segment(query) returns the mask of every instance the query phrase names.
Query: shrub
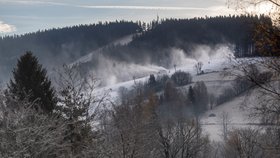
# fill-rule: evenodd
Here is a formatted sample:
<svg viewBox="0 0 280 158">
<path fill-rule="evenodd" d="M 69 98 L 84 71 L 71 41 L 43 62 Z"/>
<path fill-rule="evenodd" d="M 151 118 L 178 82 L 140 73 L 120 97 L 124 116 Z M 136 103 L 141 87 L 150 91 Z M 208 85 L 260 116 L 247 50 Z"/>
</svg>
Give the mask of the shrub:
<svg viewBox="0 0 280 158">
<path fill-rule="evenodd" d="M 178 71 L 174 73 L 171 77 L 171 78 L 175 84 L 179 86 L 183 86 L 191 83 L 192 81 L 192 77 L 190 73 L 185 72 L 181 71 Z"/>
</svg>

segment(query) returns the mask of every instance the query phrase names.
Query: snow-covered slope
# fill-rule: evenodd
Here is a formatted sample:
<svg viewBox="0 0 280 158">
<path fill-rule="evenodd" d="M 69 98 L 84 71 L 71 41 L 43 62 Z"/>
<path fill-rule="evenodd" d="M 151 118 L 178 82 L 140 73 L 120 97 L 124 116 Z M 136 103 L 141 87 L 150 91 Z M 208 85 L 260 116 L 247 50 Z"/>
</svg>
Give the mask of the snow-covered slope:
<svg viewBox="0 0 280 158">
<path fill-rule="evenodd" d="M 254 103 L 255 100 L 253 95 L 249 96 L 245 95 L 242 95 L 230 101 L 218 106 L 213 108 L 213 109 L 206 112 L 201 116 L 200 120 L 202 124 L 202 127 L 205 133 L 209 135 L 210 139 L 213 140 L 218 141 L 222 139 L 222 127 L 223 129 L 222 122 L 223 116 L 225 113 L 228 117 L 228 130 L 239 128 L 258 127 L 258 121 L 253 119 L 249 117 L 250 113 L 250 105 L 245 105 L 245 103 L 249 98 L 251 103 Z M 208 116 L 213 115 L 214 113 L 215 117 L 210 117 Z"/>
<path fill-rule="evenodd" d="M 181 51 L 176 50 L 174 53 L 178 55 L 174 59 L 174 67 L 169 69 L 155 65 L 150 64 L 142 65 L 123 63 L 114 63 L 111 61 L 104 59 L 102 67 L 106 67 L 108 69 L 97 70 L 97 72 L 92 72 L 100 75 L 101 80 L 106 80 L 106 85 L 97 89 L 96 95 L 101 96 L 105 94 L 109 94 L 110 101 L 115 101 L 118 97 L 118 91 L 121 86 L 129 89 L 133 87 L 136 83 L 145 82 L 148 80 L 150 74 L 154 74 L 156 76 L 165 74 L 171 76 L 176 71 L 183 71 L 191 73 L 193 77 L 193 82 L 204 81 L 207 87 L 208 92 L 217 96 L 223 93 L 223 90 L 231 85 L 235 77 L 231 76 L 223 76 L 222 71 L 226 68 L 230 68 L 230 57 L 232 57 L 231 53 L 228 48 L 222 47 L 217 53 L 211 56 L 203 54 L 199 57 L 195 59 L 186 57 Z M 252 126 L 255 122 L 249 119 L 248 118 L 248 112 L 243 105 L 244 96 L 241 96 L 214 108 L 208 111 L 200 117 L 203 129 L 205 133 L 209 134 L 211 140 L 221 140 L 221 131 L 222 127 L 221 122 L 221 116 L 223 112 L 228 113 L 230 120 L 230 128 L 245 127 Z M 198 62 L 203 62 L 203 67 L 204 75 L 197 75 L 194 66 Z M 86 62 L 95 54 L 102 50 L 100 49 L 80 59 L 75 63 Z M 132 34 L 114 43 L 115 44 L 125 44 L 132 39 Z M 119 80 L 120 76 L 126 79 L 125 81 Z M 214 114 L 216 117 L 209 117 L 210 114 Z M 190 85 L 179 88 L 183 88 L 187 89 Z"/>
<path fill-rule="evenodd" d="M 123 64 L 117 65 L 121 68 L 113 69 L 106 73 L 110 74 L 114 74 L 114 71 L 120 70 L 122 71 L 117 73 L 126 77 L 128 81 L 122 82 L 112 82 L 115 84 L 109 84 L 106 86 L 98 89 L 99 93 L 110 90 L 113 98 L 117 97 L 117 92 L 120 87 L 132 88 L 135 83 L 144 82 L 148 80 L 150 74 L 154 74 L 156 76 L 165 74 L 170 76 L 176 71 L 183 71 L 191 73 L 193 77 L 193 82 L 200 81 L 204 81 L 210 89 L 216 89 L 222 85 L 227 84 L 235 78 L 231 77 L 225 77 L 220 73 L 224 68 L 228 67 L 229 59 L 229 54 L 228 50 L 223 50 L 213 56 L 209 57 L 205 57 L 197 59 L 188 58 L 183 55 L 180 60 L 185 61 L 180 64 L 176 65 L 176 68 L 167 69 L 156 65 L 146 64 L 148 65 L 127 64 L 121 65 Z M 201 75 L 196 75 L 196 71 L 194 68 L 194 66 L 198 61 L 203 63 L 203 70 L 205 74 Z M 106 75 L 107 79 L 115 76 L 111 75 Z M 139 76 L 138 74 L 143 74 Z M 135 76 L 136 73 L 138 76 Z"/>
</svg>

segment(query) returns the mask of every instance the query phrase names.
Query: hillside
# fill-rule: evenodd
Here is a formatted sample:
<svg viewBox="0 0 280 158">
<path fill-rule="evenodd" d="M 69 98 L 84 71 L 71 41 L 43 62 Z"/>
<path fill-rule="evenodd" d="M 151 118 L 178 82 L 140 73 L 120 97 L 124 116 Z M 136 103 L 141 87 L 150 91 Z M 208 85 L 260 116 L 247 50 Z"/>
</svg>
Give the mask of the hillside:
<svg viewBox="0 0 280 158">
<path fill-rule="evenodd" d="M 18 57 L 26 51 L 31 51 L 38 57 L 42 64 L 50 70 L 57 66 L 71 63 L 80 58 L 86 58 L 88 62 L 83 62 L 81 67 L 85 73 L 93 69 L 97 71 L 104 67 L 103 62 L 110 61 L 108 64 L 113 63 L 113 66 L 123 62 L 133 64 L 148 65 L 158 65 L 159 67 L 172 68 L 175 63 L 178 56 L 178 51 L 180 51 L 179 56 L 187 56 L 194 59 L 204 51 L 215 54 L 215 50 L 220 48 L 221 44 L 230 47 L 233 51 L 235 56 L 255 56 L 259 53 L 255 52 L 254 43 L 252 39 L 255 26 L 260 22 L 264 22 L 271 25 L 271 19 L 265 16 L 249 16 L 243 15 L 241 16 L 226 16 L 186 19 L 169 19 L 155 20 L 149 23 L 141 22 L 136 23 L 123 21 L 109 22 L 95 24 L 74 26 L 41 31 L 20 35 L 9 36 L 0 38 L 0 73 L 1 79 L 7 79 Z M 117 79 L 122 81 L 125 79 L 117 77 Z"/>
<path fill-rule="evenodd" d="M 215 56 L 216 52 L 226 51 L 227 52 L 231 51 L 232 56 L 240 57 L 253 56 L 258 56 L 258 52 L 255 51 L 254 44 L 252 39 L 255 26 L 260 22 L 269 21 L 266 23 L 271 23 L 270 19 L 264 16 L 243 16 L 226 16 L 206 18 L 182 19 L 168 19 L 159 21 L 153 21 L 148 25 L 140 22 L 139 26 L 145 30 L 144 32 L 128 36 L 129 40 L 124 42 L 117 43 L 113 43 L 92 52 L 78 60 L 81 70 L 85 73 L 92 73 L 96 75 L 100 78 L 105 79 L 103 85 L 113 84 L 126 81 L 132 79 L 133 77 L 138 78 L 160 71 L 166 71 L 166 69 L 172 69 L 175 64 L 178 68 L 187 64 L 196 62 L 202 59 L 209 60 L 209 56 Z M 148 71 L 144 74 L 142 73 L 147 67 Z M 208 61 L 204 62 L 208 65 Z M 126 71 L 122 71 L 125 67 Z"/>
<path fill-rule="evenodd" d="M 59 67 L 63 64 L 67 64 L 74 61 L 90 52 L 107 45 L 119 39 L 121 39 L 125 36 L 141 31 L 141 28 L 136 23 L 124 21 L 117 21 L 115 22 L 108 22 L 95 24 L 83 25 L 61 28 L 52 29 L 48 30 L 41 30 L 36 32 L 20 35 L 8 36 L 4 37 L 0 37 L 0 80 L 7 79 L 12 69 L 20 55 L 24 54 L 27 51 L 31 51 L 38 57 L 42 64 L 50 70 L 58 66 Z"/>
<path fill-rule="evenodd" d="M 267 23 L 268 25 L 272 25 L 271 19 L 265 16 L 251 16 L 244 15 L 240 16 L 227 16 L 186 19 L 168 19 L 160 21 L 154 21 L 143 34 L 138 35 L 132 42 L 127 45 L 121 46 L 113 46 L 104 50 L 104 56 L 120 61 L 125 61 L 138 63 L 142 63 L 148 61 L 161 66 L 168 67 L 172 66 L 169 59 L 172 57 L 172 49 L 179 49 L 184 51 L 185 55 L 192 57 L 196 57 L 196 50 L 198 46 L 205 45 L 214 48 L 221 44 L 232 45 L 235 57 L 257 56 L 258 52 L 256 51 L 253 36 L 256 26 L 260 23 Z"/>
<path fill-rule="evenodd" d="M 208 134 L 211 140 L 217 141 L 222 140 L 222 114 L 227 113 L 230 121 L 229 125 L 229 129 L 244 128 L 257 126 L 258 122 L 255 121 L 249 118 L 250 111 L 249 108 L 255 100 L 252 92 L 249 96 L 246 92 L 238 96 L 231 99 L 220 105 L 215 105 L 212 110 L 209 106 L 207 111 L 199 116 L 202 126 L 204 134 Z M 195 82 L 202 81 L 204 82 L 207 88 L 209 94 L 213 94 L 217 98 L 223 94 L 226 89 L 230 87 L 234 84 L 235 76 L 224 76 L 224 69 L 232 66 L 230 60 L 228 56 L 231 52 L 224 51 L 219 52 L 213 56 L 208 56 L 208 59 L 204 56 L 197 60 L 203 62 L 203 66 L 204 74 L 200 75 L 197 75 L 194 68 L 194 65 L 197 61 L 193 59 L 185 58 L 188 62 L 184 63 L 184 64 L 177 67 L 176 71 L 190 72 L 193 78 L 193 83 L 181 87 L 177 87 L 177 89 L 183 92 L 188 90 L 190 86 L 194 86 Z M 175 72 L 175 68 L 169 69 L 156 69 L 154 68 L 152 72 L 147 68 L 142 70 L 142 74 L 146 74 L 146 76 L 133 80 L 131 76 L 129 81 L 121 82 L 110 85 L 97 89 L 96 94 L 101 96 L 105 93 L 109 93 L 109 98 L 115 102 L 119 102 L 119 92 L 120 88 L 126 88 L 129 90 L 133 89 L 137 84 L 142 84 L 148 82 L 150 74 L 155 74 L 156 78 L 161 76 L 165 74 L 171 76 Z M 245 107 L 245 100 L 249 101 L 247 100 L 250 99 L 250 105 Z M 246 58 L 241 58 L 240 60 L 246 60 Z M 161 94 L 162 92 L 158 93 Z"/>
<path fill-rule="evenodd" d="M 0 0 L 0 158 L 153 158 L 280 158 L 280 0 L 190 0 L 107 0 L 103 1 L 91 0 Z"/>
</svg>

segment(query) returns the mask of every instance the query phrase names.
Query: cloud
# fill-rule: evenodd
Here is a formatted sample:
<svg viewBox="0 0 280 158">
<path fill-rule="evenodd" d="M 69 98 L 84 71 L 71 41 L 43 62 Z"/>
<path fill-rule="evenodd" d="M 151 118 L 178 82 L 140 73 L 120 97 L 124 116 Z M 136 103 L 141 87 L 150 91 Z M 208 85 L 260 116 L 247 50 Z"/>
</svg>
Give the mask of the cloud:
<svg viewBox="0 0 280 158">
<path fill-rule="evenodd" d="M 8 4 L 12 4 L 27 5 L 44 5 L 59 6 L 71 6 L 66 3 L 62 3 L 50 1 L 46 1 L 30 0 L 0 0 L 0 3 Z"/>
<path fill-rule="evenodd" d="M 12 25 L 7 24 L 1 21 L 0 22 L 0 33 L 8 33 L 16 31 L 16 27 Z"/>
<path fill-rule="evenodd" d="M 75 6 L 78 7 L 84 8 L 99 9 L 124 9 L 141 10 L 208 10 L 207 8 L 203 8 L 189 7 L 170 7 L 154 6 L 102 6 L 86 5 L 78 5 L 80 6 Z"/>
<path fill-rule="evenodd" d="M 129 5 L 83 5 L 75 4 L 50 1 L 26 0 L 0 0 L 0 3 L 11 3 L 23 5 L 42 5 L 61 6 L 74 7 L 78 8 L 97 9 L 117 9 L 136 10 L 178 10 L 191 10 L 195 11 L 195 10 L 199 11 L 202 10 L 207 11 L 211 10 L 211 8 L 193 7 L 179 7 L 173 6 L 175 7 L 161 6 L 147 6 Z"/>
</svg>

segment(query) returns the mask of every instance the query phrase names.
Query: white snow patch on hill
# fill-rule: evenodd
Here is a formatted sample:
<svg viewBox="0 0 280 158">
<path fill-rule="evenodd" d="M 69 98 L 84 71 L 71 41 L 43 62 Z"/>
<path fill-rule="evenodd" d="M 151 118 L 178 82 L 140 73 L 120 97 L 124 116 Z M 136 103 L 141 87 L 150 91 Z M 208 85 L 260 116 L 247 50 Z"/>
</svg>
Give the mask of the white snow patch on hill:
<svg viewBox="0 0 280 158">
<path fill-rule="evenodd" d="M 219 71 L 221 71 L 228 66 L 229 61 L 233 54 L 229 47 L 225 45 L 221 45 L 221 46 L 214 49 L 214 50 L 207 46 L 202 46 L 198 47 L 195 51 L 197 55 L 195 58 L 187 57 L 182 50 L 176 49 L 172 49 L 173 58 L 172 63 L 177 66 L 175 68 L 167 69 L 166 68 L 150 64 L 143 65 L 130 63 L 120 62 L 116 62 L 104 58 L 100 63 L 102 63 L 100 67 L 97 71 L 91 73 L 99 74 L 99 78 L 104 82 L 105 82 L 107 86 L 99 88 L 98 92 L 101 92 L 105 90 L 110 90 L 113 96 L 117 96 L 117 92 L 120 87 L 132 88 L 135 83 L 144 82 L 148 80 L 150 74 L 154 74 L 156 76 L 165 74 L 171 76 L 175 71 L 183 71 L 191 73 L 193 76 L 193 81 L 207 81 L 214 86 L 220 83 L 215 83 L 216 81 L 220 81 L 225 82 L 222 80 L 231 80 L 234 78 L 226 78 L 220 75 Z M 203 62 L 203 69 L 206 74 L 197 76 L 195 71 L 194 66 L 198 62 Z M 214 72 L 216 73 L 209 73 Z"/>
<path fill-rule="evenodd" d="M 105 69 L 101 69 L 96 73 L 102 76 L 100 76 L 102 80 L 106 81 L 106 86 L 97 89 L 96 94 L 101 95 L 110 92 L 109 100 L 115 101 L 118 97 L 118 91 L 120 87 L 124 87 L 130 89 L 135 85 L 135 83 L 145 82 L 149 79 L 149 75 L 153 73 L 156 77 L 159 75 L 166 74 L 170 76 L 176 71 L 183 71 L 191 73 L 193 76 L 193 82 L 204 81 L 207 87 L 208 92 L 218 96 L 223 93 L 223 90 L 231 85 L 235 77 L 231 76 L 224 76 L 220 73 L 226 68 L 229 68 L 230 58 L 232 54 L 228 47 L 221 47 L 216 50 L 217 52 L 210 56 L 203 53 L 194 59 L 185 56 L 181 50 L 175 49 L 173 50 L 174 56 L 173 60 L 175 67 L 170 69 L 150 64 L 145 65 L 121 63 L 122 62 L 115 63 L 109 60 L 104 59 L 102 67 Z M 239 96 L 231 101 L 227 102 L 208 111 L 201 116 L 201 120 L 203 131 L 209 135 L 211 140 L 217 141 L 222 139 L 221 135 L 222 133 L 221 116 L 223 112 L 228 113 L 230 120 L 229 129 L 238 128 L 242 128 L 256 126 L 258 122 L 248 118 L 249 114 L 248 107 L 243 106 L 244 100 L 249 99 L 244 96 Z M 203 69 L 205 74 L 201 75 L 197 75 L 193 65 L 199 62 L 203 62 Z M 179 88 L 187 89 L 190 85 Z M 215 114 L 215 117 L 209 117 L 210 114 Z M 256 100 L 250 96 L 251 100 Z M 122 78 L 127 81 L 120 80 Z"/>
</svg>

